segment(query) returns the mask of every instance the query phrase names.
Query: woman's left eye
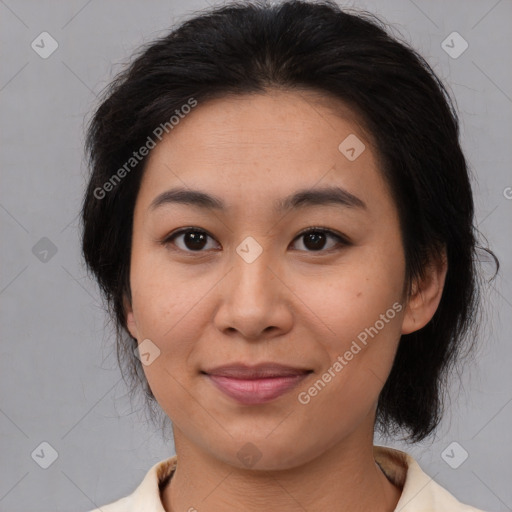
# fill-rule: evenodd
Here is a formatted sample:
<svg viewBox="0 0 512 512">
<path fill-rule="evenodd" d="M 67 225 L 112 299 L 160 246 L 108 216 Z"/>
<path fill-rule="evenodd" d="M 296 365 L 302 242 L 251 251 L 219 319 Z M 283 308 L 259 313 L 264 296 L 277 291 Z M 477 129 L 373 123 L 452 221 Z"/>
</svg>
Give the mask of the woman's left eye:
<svg viewBox="0 0 512 512">
<path fill-rule="evenodd" d="M 345 237 L 325 228 L 310 228 L 298 235 L 295 240 L 304 239 L 302 246 L 306 248 L 306 252 L 318 252 L 331 250 L 337 246 L 346 246 L 351 244 Z M 214 240 L 208 233 L 203 230 L 195 228 L 184 228 L 172 234 L 164 239 L 162 243 L 167 246 L 171 243 L 178 246 L 179 249 L 186 252 L 204 252 L 204 249 L 211 249 L 214 247 L 208 247 L 207 238 Z M 325 247 L 326 243 L 328 239 L 334 240 L 330 247 Z M 174 241 L 182 238 L 181 242 L 182 247 Z"/>
<path fill-rule="evenodd" d="M 342 236 L 335 233 L 333 231 L 322 228 L 311 228 L 306 231 L 298 235 L 297 239 L 301 239 L 304 238 L 302 245 L 311 249 L 306 252 L 315 252 L 325 250 L 330 250 L 339 246 L 344 246 L 349 245 L 349 241 Z M 325 243 L 330 238 L 336 242 L 326 249 L 325 248 Z"/>
</svg>

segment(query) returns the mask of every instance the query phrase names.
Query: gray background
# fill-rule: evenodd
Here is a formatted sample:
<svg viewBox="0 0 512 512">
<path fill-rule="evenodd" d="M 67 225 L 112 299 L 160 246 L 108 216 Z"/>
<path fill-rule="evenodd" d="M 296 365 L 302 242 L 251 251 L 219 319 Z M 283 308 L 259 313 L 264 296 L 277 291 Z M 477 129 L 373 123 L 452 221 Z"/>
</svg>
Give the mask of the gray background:
<svg viewBox="0 0 512 512">
<path fill-rule="evenodd" d="M 89 510 L 131 493 L 152 464 L 173 454 L 173 446 L 163 443 L 130 401 L 116 365 L 115 353 L 96 285 L 88 279 L 80 258 L 77 216 L 86 176 L 82 150 L 85 123 L 101 90 L 140 44 L 151 40 L 208 3 L 204 1 L 58 1 L 0 0 L 2 64 L 0 69 L 1 157 L 0 221 L 2 233 L 0 291 L 2 336 L 0 366 L 1 392 L 0 415 L 1 448 L 0 511 L 41 511 Z M 342 3 L 370 10 L 389 22 L 426 57 L 458 102 L 464 149 L 473 170 L 478 225 L 503 264 L 501 275 L 484 297 L 487 315 L 476 359 L 465 367 L 462 377 L 454 375 L 451 409 L 433 441 L 411 446 L 393 443 L 416 457 L 425 471 L 460 500 L 490 511 L 512 511 L 512 428 L 511 356 L 512 352 L 511 231 L 512 208 L 511 191 L 512 130 L 511 43 L 512 1 L 449 1 L 392 0 Z M 56 52 L 43 60 L 30 45 L 45 30 L 59 43 Z M 440 45 L 455 30 L 470 44 L 459 58 L 450 57 Z M 455 440 L 469 453 L 468 459 L 455 470 L 440 455 Z M 44 470 L 31 455 L 45 441 L 55 449 L 59 457 Z M 461 448 L 455 447 L 455 458 L 461 457 Z"/>
</svg>

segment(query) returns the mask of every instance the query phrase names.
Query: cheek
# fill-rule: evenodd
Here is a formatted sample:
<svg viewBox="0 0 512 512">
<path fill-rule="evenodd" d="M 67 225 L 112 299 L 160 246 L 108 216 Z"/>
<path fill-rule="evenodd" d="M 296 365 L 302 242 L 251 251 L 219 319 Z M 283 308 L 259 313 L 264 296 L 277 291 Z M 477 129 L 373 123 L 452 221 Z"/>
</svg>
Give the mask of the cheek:
<svg viewBox="0 0 512 512">
<path fill-rule="evenodd" d="M 138 341 L 150 340 L 145 342 L 157 356 L 149 365 L 142 365 L 145 375 L 157 400 L 170 396 L 177 396 L 177 382 L 172 376 L 181 381 L 179 374 L 184 374 L 188 369 L 186 364 L 188 356 L 193 349 L 194 341 L 199 337 L 197 333 L 200 327 L 197 322 L 191 322 L 191 318 L 199 318 L 198 313 L 201 297 L 205 293 L 188 285 L 186 280 L 177 272 L 170 273 L 168 267 L 152 258 L 149 250 L 138 252 L 135 246 L 132 259 L 131 270 L 132 306 L 138 333 Z M 165 397 L 158 396 L 161 389 L 166 390 Z"/>
<path fill-rule="evenodd" d="M 133 304 L 141 340 L 150 340 L 150 345 L 157 355 L 149 365 L 143 365 L 143 370 L 149 385 L 157 401 L 172 419 L 185 428 L 185 424 L 193 420 L 197 412 L 190 410 L 190 395 L 189 391 L 191 374 L 197 370 L 189 363 L 203 327 L 193 319 L 201 318 L 201 303 L 198 304 L 200 298 L 191 293 L 181 293 L 174 287 L 170 289 L 164 281 L 145 282 L 145 286 L 134 293 Z M 182 417 L 179 411 L 188 411 L 192 418 Z"/>
<path fill-rule="evenodd" d="M 317 426 L 323 430 L 327 437 L 331 432 L 334 437 L 339 432 L 348 432 L 365 420 L 376 404 L 379 395 L 389 375 L 400 337 L 403 306 L 399 301 L 394 301 L 397 295 L 381 290 L 378 294 L 373 286 L 363 290 L 359 285 L 359 291 L 348 295 L 352 300 L 331 301 L 325 318 L 331 319 L 329 326 L 335 334 L 321 340 L 324 353 L 322 368 L 318 372 L 317 379 L 307 388 L 300 389 L 299 403 L 304 405 L 303 413 L 309 422 L 317 418 L 323 418 Z M 324 304 L 335 296 L 323 296 Z M 337 297 L 341 294 L 342 290 L 338 290 Z"/>
<path fill-rule="evenodd" d="M 329 329 L 327 336 L 320 338 L 325 353 L 323 371 L 331 373 L 325 376 L 330 390 L 322 396 L 318 404 L 332 400 L 339 404 L 337 411 L 357 403 L 361 405 L 363 410 L 376 399 L 389 374 L 400 337 L 404 305 L 400 302 L 403 283 L 404 261 L 399 246 L 377 249 L 368 248 L 358 251 L 325 280 L 326 285 L 315 288 L 307 285 L 296 293 L 308 297 L 308 305 Z"/>
<path fill-rule="evenodd" d="M 400 303 L 404 274 L 404 261 L 399 247 L 379 247 L 370 245 L 352 250 L 338 265 L 322 270 L 318 274 L 296 280 L 294 291 L 299 297 L 304 297 L 307 305 L 329 329 L 334 344 L 341 348 L 348 340 L 357 336 L 360 332 L 374 324 L 396 302 Z M 390 322 L 385 325 L 395 324 L 395 330 L 399 331 L 396 307 L 388 315 Z"/>
<path fill-rule="evenodd" d="M 170 335 L 174 327 L 187 310 L 200 300 L 200 290 L 187 284 L 187 280 L 179 269 L 173 270 L 170 266 L 164 251 L 141 243 L 135 243 L 132 252 L 130 275 L 130 281 L 132 293 L 132 303 L 138 329 L 142 336 L 161 340 L 166 334 Z"/>
<path fill-rule="evenodd" d="M 167 283 L 163 280 L 152 281 L 148 279 L 143 286 L 134 290 L 133 297 L 133 308 L 139 334 L 139 340 L 148 339 L 157 346 L 160 353 L 159 365 L 147 367 L 148 372 L 162 371 L 166 368 L 173 372 L 178 371 L 182 372 L 186 369 L 185 364 L 189 354 L 193 349 L 204 327 L 200 320 L 206 318 L 206 312 L 202 312 L 202 293 L 190 290 L 188 284 L 179 282 Z"/>
</svg>

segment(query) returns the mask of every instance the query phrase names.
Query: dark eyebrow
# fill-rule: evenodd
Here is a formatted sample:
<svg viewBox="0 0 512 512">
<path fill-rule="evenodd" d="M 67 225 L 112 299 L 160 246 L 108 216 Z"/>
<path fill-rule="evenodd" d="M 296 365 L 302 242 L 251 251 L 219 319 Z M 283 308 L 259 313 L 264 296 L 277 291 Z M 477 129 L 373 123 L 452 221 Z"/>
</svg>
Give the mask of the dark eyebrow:
<svg viewBox="0 0 512 512">
<path fill-rule="evenodd" d="M 181 188 L 175 188 L 166 191 L 157 196 L 151 203 L 149 209 L 152 210 L 156 209 L 161 206 L 168 204 L 177 203 L 206 209 L 225 210 L 224 202 L 219 198 L 201 191 Z"/>
<path fill-rule="evenodd" d="M 324 188 L 306 189 L 300 190 L 288 197 L 278 201 L 275 208 L 277 212 L 284 212 L 304 206 L 317 205 L 327 205 L 332 204 L 355 208 L 367 209 L 366 204 L 359 198 L 341 187 L 333 186 L 322 187 Z"/>
<path fill-rule="evenodd" d="M 335 204 L 343 206 L 363 209 L 367 209 L 366 203 L 346 190 L 342 188 L 334 186 L 320 188 L 299 190 L 292 195 L 278 201 L 274 206 L 275 213 L 280 213 L 306 206 Z M 177 203 L 205 209 L 224 211 L 226 207 L 222 199 L 198 190 L 194 190 L 182 188 L 175 188 L 166 191 L 157 196 L 150 205 L 149 209 L 154 210 L 161 206 L 168 204 Z"/>
</svg>

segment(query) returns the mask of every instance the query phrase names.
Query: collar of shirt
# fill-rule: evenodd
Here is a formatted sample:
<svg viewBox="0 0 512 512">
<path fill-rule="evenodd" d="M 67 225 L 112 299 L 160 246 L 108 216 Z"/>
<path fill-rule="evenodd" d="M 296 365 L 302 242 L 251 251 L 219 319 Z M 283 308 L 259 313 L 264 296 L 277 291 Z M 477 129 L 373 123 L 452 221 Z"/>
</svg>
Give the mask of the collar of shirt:
<svg viewBox="0 0 512 512">
<path fill-rule="evenodd" d="M 405 452 L 391 448 L 377 445 L 374 448 L 374 459 L 390 481 L 403 491 L 394 512 L 484 512 L 461 502 L 424 472 L 414 458 Z M 159 462 L 152 466 L 133 493 L 110 504 L 89 512 L 165 512 L 162 504 L 160 490 L 172 475 L 177 463 L 177 455 Z M 189 510 L 195 511 L 192 505 Z"/>
</svg>

